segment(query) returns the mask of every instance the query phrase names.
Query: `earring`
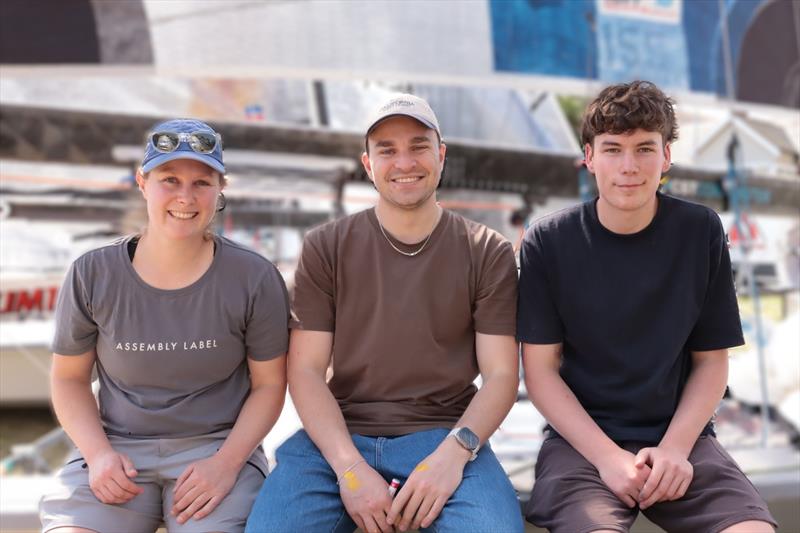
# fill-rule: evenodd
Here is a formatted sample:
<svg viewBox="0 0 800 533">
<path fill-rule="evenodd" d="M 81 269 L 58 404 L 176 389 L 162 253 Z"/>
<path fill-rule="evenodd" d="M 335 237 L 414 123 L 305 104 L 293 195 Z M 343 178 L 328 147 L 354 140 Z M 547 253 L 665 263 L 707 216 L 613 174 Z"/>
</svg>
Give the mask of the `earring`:
<svg viewBox="0 0 800 533">
<path fill-rule="evenodd" d="M 227 204 L 227 200 L 225 196 L 222 192 L 220 192 L 218 197 L 217 208 L 217 212 L 220 212 L 224 210 Z"/>
</svg>

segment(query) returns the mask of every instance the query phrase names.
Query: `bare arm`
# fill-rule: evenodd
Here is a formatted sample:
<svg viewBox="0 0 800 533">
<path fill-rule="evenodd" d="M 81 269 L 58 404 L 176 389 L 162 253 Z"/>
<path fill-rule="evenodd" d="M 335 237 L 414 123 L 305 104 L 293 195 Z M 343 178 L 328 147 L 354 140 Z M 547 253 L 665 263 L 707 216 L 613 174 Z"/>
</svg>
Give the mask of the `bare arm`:
<svg viewBox="0 0 800 533">
<path fill-rule="evenodd" d="M 326 382 L 326 373 L 331 357 L 333 342 L 333 333 L 293 329 L 291 334 L 288 365 L 289 389 L 295 406 L 306 431 L 340 480 L 340 493 L 346 509 L 358 526 L 366 531 L 391 531 L 391 527 L 386 523 L 386 515 L 392 502 L 388 495 L 388 484 L 378 473 L 363 461 L 350 436 L 340 409 Z"/>
<path fill-rule="evenodd" d="M 91 389 L 91 373 L 96 357 L 94 349 L 83 354 L 72 356 L 53 354 L 51 373 L 51 391 L 54 410 L 61 425 L 81 452 L 89 469 L 90 488 L 102 503 L 117 504 L 126 502 L 142 492 L 141 488 L 130 480 L 138 474 L 128 456 L 114 451 L 103 429 L 96 401 Z"/>
<path fill-rule="evenodd" d="M 284 403 L 286 390 L 286 355 L 265 361 L 258 361 L 248 357 L 247 361 L 250 374 L 251 390 L 238 415 L 233 428 L 216 454 L 208 458 L 190 464 L 176 480 L 172 513 L 176 515 L 179 523 L 183 523 L 189 519 L 200 519 L 210 514 L 227 495 L 234 485 L 239 472 L 256 447 L 264 438 L 278 418 Z"/>
<path fill-rule="evenodd" d="M 462 447 L 455 439 L 447 438 L 435 450 L 418 465 L 394 500 L 389 518 L 390 523 L 399 522 L 400 530 L 424 528 L 430 526 L 461 482 L 464 468 L 471 456 L 470 452 Z M 456 425 L 470 428 L 484 442 L 494 433 L 515 402 L 519 379 L 518 346 L 513 337 L 476 333 L 476 348 L 477 360 L 483 383 Z"/>
<path fill-rule="evenodd" d="M 279 417 L 285 401 L 287 379 L 286 356 L 282 355 L 276 358 L 265 361 L 258 361 L 248 358 L 251 384 L 251 391 L 241 410 L 231 431 L 217 454 L 237 472 L 243 465 L 271 429 Z"/>
<path fill-rule="evenodd" d="M 692 368 L 679 401 L 677 409 L 665 434 L 657 447 L 642 449 L 637 456 L 637 462 L 650 465 L 652 469 L 652 474 L 642 490 L 640 507 L 644 509 L 656 502 L 677 499 L 684 495 L 693 477 L 693 468 L 687 460 L 701 432 L 712 416 L 724 393 L 728 375 L 728 349 L 711 351 L 692 352 Z"/>
<path fill-rule="evenodd" d="M 345 424 L 341 411 L 326 382 L 326 374 L 332 350 L 333 334 L 328 332 L 307 331 L 295 329 L 291 334 L 289 358 L 289 389 L 296 409 L 303 423 L 304 428 L 339 478 L 345 469 L 362 458 L 354 445 Z"/>
<path fill-rule="evenodd" d="M 53 355 L 51 370 L 51 386 L 53 406 L 60 424 L 88 461 L 100 452 L 110 450 L 111 446 L 103 430 L 96 401 L 91 389 L 91 373 L 96 357 L 95 350 L 76 356 Z"/>
<path fill-rule="evenodd" d="M 675 449 L 688 456 L 701 432 L 713 415 L 724 393 L 728 377 L 728 349 L 699 352 L 692 352 L 692 369 L 684 388 L 675 414 L 659 446 Z"/>
<path fill-rule="evenodd" d="M 459 420 L 456 426 L 466 426 L 473 430 L 483 443 L 494 433 L 505 418 L 516 400 L 519 382 L 519 362 L 518 345 L 512 336 L 491 335 L 476 333 L 476 349 L 478 364 L 482 380 L 482 385 Z M 467 452 L 459 446 L 460 451 Z"/>
<path fill-rule="evenodd" d="M 523 344 L 523 361 L 527 391 L 530 398 L 536 407 L 563 438 L 585 458 L 597 468 L 603 481 L 615 495 L 629 507 L 633 507 L 650 470 L 645 466 L 638 468 L 634 465 L 635 456 L 616 445 L 592 419 L 560 376 L 559 371 L 562 348 L 562 343 L 545 345 Z"/>
</svg>

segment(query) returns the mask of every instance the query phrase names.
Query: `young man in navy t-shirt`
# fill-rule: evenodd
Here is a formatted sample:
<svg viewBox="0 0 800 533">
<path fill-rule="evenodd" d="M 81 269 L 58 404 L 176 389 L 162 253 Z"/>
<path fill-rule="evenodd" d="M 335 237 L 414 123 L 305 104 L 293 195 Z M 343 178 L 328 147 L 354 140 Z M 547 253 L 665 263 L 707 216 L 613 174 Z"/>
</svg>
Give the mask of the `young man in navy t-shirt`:
<svg viewBox="0 0 800 533">
<path fill-rule="evenodd" d="M 540 450 L 533 493 L 525 514 L 529 521 L 554 532 L 627 531 L 641 509 L 649 519 L 669 531 L 771 532 L 776 524 L 761 496 L 715 439 L 711 418 L 727 384 L 728 348 L 744 344 L 725 237 L 719 217 L 710 209 L 658 193 L 661 176 L 670 168 L 670 144 L 678 137 L 672 102 L 652 83 L 636 82 L 607 87 L 587 109 L 582 128 L 586 165 L 596 178 L 599 198 L 541 219 L 527 232 L 522 245 L 517 334 L 522 344 L 526 383 L 532 401 L 549 422 L 549 436 Z"/>
</svg>

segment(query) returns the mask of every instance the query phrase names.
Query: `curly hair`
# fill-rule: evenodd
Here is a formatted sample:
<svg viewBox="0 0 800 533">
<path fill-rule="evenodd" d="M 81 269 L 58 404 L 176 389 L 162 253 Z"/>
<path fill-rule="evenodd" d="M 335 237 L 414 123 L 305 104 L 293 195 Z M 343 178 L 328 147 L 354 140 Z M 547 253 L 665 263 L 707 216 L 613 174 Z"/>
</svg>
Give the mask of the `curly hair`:
<svg viewBox="0 0 800 533">
<path fill-rule="evenodd" d="M 620 134 L 638 129 L 660 132 L 665 144 L 675 141 L 678 137 L 677 127 L 672 99 L 668 97 L 652 82 L 636 80 L 630 83 L 611 85 L 602 90 L 598 96 L 587 108 L 584 114 L 581 130 L 581 140 L 583 145 L 592 145 L 595 137 L 603 133 Z"/>
</svg>

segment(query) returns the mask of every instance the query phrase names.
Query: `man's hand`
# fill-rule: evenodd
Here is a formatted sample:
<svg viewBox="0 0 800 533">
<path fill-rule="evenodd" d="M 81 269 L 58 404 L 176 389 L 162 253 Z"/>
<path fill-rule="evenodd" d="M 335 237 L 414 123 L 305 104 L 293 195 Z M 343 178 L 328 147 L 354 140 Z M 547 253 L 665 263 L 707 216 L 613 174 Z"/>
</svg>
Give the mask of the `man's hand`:
<svg viewBox="0 0 800 533">
<path fill-rule="evenodd" d="M 659 447 L 642 448 L 636 456 L 635 463 L 637 467 L 646 466 L 651 467 L 651 472 L 644 485 L 638 498 L 640 508 L 645 509 L 657 502 L 675 500 L 684 496 L 693 478 L 693 467 L 684 454 L 671 449 Z"/>
<path fill-rule="evenodd" d="M 174 496 L 174 501 L 171 513 L 177 516 L 178 523 L 182 524 L 191 518 L 198 520 L 210 514 L 227 495 L 234 486 L 239 470 L 231 467 L 222 461 L 217 454 L 205 459 L 190 464 L 177 479 L 173 492 Z"/>
<path fill-rule="evenodd" d="M 599 464 L 595 465 L 602 480 L 617 497 L 628 507 L 633 508 L 639 499 L 640 492 L 651 472 L 650 467 L 644 463 L 638 464 L 635 455 L 619 447 L 615 453 L 605 456 Z"/>
<path fill-rule="evenodd" d="M 388 491 L 389 485 L 374 469 L 364 462 L 361 462 L 344 474 L 340 480 L 339 487 L 341 499 L 348 513 L 358 527 L 367 533 L 390 533 L 394 529 L 385 521 L 391 505 L 391 499 Z"/>
<path fill-rule="evenodd" d="M 462 480 L 464 467 L 470 456 L 470 452 L 466 450 L 452 438 L 446 438 L 444 442 L 431 454 L 419 463 L 393 501 L 388 518 L 389 524 L 396 524 L 399 530 L 427 528 L 432 524 Z"/>
<path fill-rule="evenodd" d="M 130 480 L 139 474 L 128 456 L 109 448 L 91 459 L 87 458 L 87 464 L 89 471 L 89 482 L 92 492 L 102 503 L 111 504 L 119 504 L 126 503 L 145 490 Z"/>
</svg>

